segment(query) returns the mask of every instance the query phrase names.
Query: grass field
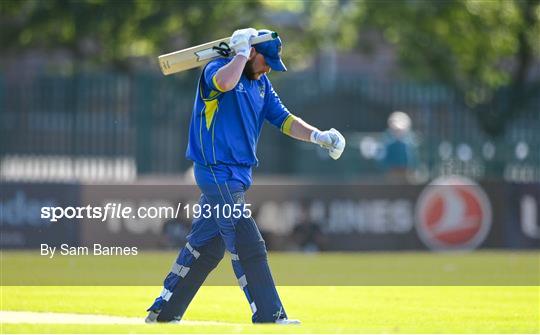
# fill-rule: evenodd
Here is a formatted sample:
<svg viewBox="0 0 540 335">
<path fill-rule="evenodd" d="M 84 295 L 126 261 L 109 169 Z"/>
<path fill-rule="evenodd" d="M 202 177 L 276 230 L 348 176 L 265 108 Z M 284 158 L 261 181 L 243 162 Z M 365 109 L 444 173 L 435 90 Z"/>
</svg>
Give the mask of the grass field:
<svg viewBox="0 0 540 335">
<path fill-rule="evenodd" d="M 538 253 L 472 253 L 477 265 L 476 273 L 481 274 L 483 267 L 489 274 L 490 265 L 508 258 L 514 260 L 505 264 L 516 264 L 513 273 L 506 273 L 506 279 L 516 276 L 515 283 L 528 275 L 534 285 L 489 286 L 488 280 L 481 286 L 434 286 L 386 286 L 360 285 L 350 286 L 308 285 L 282 286 L 278 289 L 290 317 L 302 319 L 303 324 L 299 326 L 254 325 L 250 324 L 250 310 L 240 289 L 235 286 L 204 286 L 193 302 L 184 319 L 194 321 L 212 321 L 213 323 L 162 325 L 146 325 L 142 323 L 144 311 L 161 289 L 158 282 L 156 286 L 13 286 L 5 284 L 15 267 L 13 263 L 19 257 L 29 257 L 23 253 L 4 253 L 2 257 L 3 283 L 1 290 L 1 310 L 90 314 L 130 317 L 139 317 L 142 324 L 39 324 L 35 322 L 14 324 L 2 321 L 1 333 L 370 333 L 540 333 L 540 287 L 538 283 Z M 460 254 L 395 253 L 371 254 L 325 255 L 324 265 L 333 258 L 337 267 L 344 257 L 350 262 L 366 266 L 374 262 L 378 264 L 391 258 L 396 262 L 413 263 L 414 259 L 428 267 L 448 269 L 451 263 L 451 273 L 466 273 L 472 260 Z M 214 282 L 223 274 L 231 274 L 229 262 L 223 262 L 208 282 Z M 383 263 L 379 271 L 376 267 L 366 268 L 374 280 L 393 273 L 383 271 Z M 313 262 L 313 255 L 291 255 L 298 264 Z M 289 255 L 271 254 L 272 264 L 279 268 L 280 258 L 287 259 Z M 169 264 L 174 257 L 173 253 L 163 253 L 152 257 L 161 257 Z M 403 269 L 392 274 L 404 275 Z M 33 275 L 39 277 L 39 271 Z"/>
</svg>

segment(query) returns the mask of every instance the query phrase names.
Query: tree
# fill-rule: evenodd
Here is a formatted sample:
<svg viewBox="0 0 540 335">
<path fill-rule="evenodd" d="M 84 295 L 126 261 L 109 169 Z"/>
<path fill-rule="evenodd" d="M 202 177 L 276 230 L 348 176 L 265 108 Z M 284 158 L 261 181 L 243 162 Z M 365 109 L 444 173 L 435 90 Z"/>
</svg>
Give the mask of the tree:
<svg viewBox="0 0 540 335">
<path fill-rule="evenodd" d="M 532 98 L 538 95 L 538 85 L 527 84 L 527 75 L 535 59 L 540 53 L 539 37 L 540 33 L 540 0 L 489 1 L 453 0 L 451 1 L 387 1 L 381 2 L 367 1 L 363 24 L 377 27 L 383 31 L 387 40 L 396 46 L 402 63 L 402 68 L 412 77 L 422 80 L 440 81 L 459 92 L 467 105 L 471 107 L 486 132 L 494 136 L 502 134 L 508 121 L 523 111 Z"/>
<path fill-rule="evenodd" d="M 286 36 L 286 57 L 294 66 L 307 65 L 314 54 L 325 53 L 331 57 L 333 48 L 355 48 L 360 42 L 356 37 L 362 29 L 377 29 L 382 31 L 387 41 L 395 45 L 404 73 L 417 80 L 441 82 L 457 91 L 467 105 L 471 107 L 486 132 L 494 136 L 502 134 L 508 121 L 520 114 L 538 93 L 539 84 L 531 85 L 528 75 L 540 52 L 540 0 L 447 0 L 439 1 L 417 0 L 387 0 L 283 1 L 261 0 L 232 1 L 170 0 L 125 0 L 112 2 L 104 0 L 2 0 L 0 4 L 0 41 L 3 51 L 20 53 L 37 48 L 69 50 L 78 65 L 96 64 L 129 71 L 134 59 L 143 59 L 155 63 L 155 55 L 226 36 L 235 29 L 248 26 L 262 27 L 270 24 Z"/>
<path fill-rule="evenodd" d="M 234 29 L 255 21 L 259 5 L 258 1 L 241 2 L 231 1 L 164 0 L 160 1 L 142 0 L 125 0 L 112 2 L 104 0 L 2 0 L 0 4 L 0 41 L 4 52 L 22 52 L 33 49 L 65 49 L 70 51 L 79 64 L 96 63 L 129 70 L 130 60 L 136 57 L 152 57 L 163 52 L 213 39 L 221 38 L 228 35 Z"/>
</svg>

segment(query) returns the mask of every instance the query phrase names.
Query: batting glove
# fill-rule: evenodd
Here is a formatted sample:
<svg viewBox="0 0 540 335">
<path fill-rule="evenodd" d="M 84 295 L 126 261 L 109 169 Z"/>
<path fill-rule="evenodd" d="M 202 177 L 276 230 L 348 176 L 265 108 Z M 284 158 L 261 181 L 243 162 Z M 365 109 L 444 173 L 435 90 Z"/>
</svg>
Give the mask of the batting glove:
<svg viewBox="0 0 540 335">
<path fill-rule="evenodd" d="M 335 160 L 339 159 L 344 150 L 346 143 L 345 139 L 341 133 L 332 127 L 329 131 L 320 131 L 316 130 L 311 133 L 311 142 L 319 145 L 323 148 L 329 150 L 329 156 Z"/>
<path fill-rule="evenodd" d="M 249 58 L 250 53 L 251 49 L 250 40 L 252 37 L 256 37 L 258 35 L 258 31 L 253 28 L 245 28 L 247 29 L 242 29 L 234 31 L 233 35 L 232 35 L 230 40 L 231 48 L 235 51 L 236 55 L 241 55 L 247 58 Z"/>
</svg>

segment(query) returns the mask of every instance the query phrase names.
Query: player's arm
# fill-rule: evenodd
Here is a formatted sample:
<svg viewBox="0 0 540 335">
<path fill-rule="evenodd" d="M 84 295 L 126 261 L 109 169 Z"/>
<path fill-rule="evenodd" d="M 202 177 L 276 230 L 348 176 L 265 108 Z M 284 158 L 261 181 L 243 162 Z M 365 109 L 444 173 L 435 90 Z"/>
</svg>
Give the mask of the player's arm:
<svg viewBox="0 0 540 335">
<path fill-rule="evenodd" d="M 317 144 L 329 151 L 329 155 L 334 159 L 338 159 L 343 152 L 346 144 L 345 138 L 335 129 L 331 129 L 327 131 L 322 131 L 290 113 L 284 105 L 268 80 L 264 76 L 266 89 L 265 96 L 265 117 L 270 123 L 279 128 L 281 132 L 296 139 Z"/>
<path fill-rule="evenodd" d="M 340 132 L 333 128 L 327 131 L 321 131 L 303 120 L 291 114 L 286 119 L 282 128 L 282 132 L 296 139 L 317 144 L 324 148 L 329 150 L 329 155 L 334 159 L 338 159 L 344 150 L 346 143 L 345 139 Z"/>
<path fill-rule="evenodd" d="M 291 114 L 292 121 L 291 119 L 290 127 L 283 132 L 293 138 L 307 142 L 311 142 L 311 135 L 315 132 L 320 132 L 320 130 L 301 119 L 292 115 Z"/>
<path fill-rule="evenodd" d="M 236 55 L 229 63 L 219 69 L 216 73 L 213 79 L 215 87 L 223 92 L 229 91 L 233 89 L 237 85 L 239 81 L 248 58 L 241 55 Z"/>
<path fill-rule="evenodd" d="M 258 34 L 256 29 L 248 28 L 235 31 L 231 38 L 231 46 L 234 50 L 236 54 L 231 62 L 219 69 L 216 73 L 213 79 L 213 83 L 216 88 L 221 91 L 224 92 L 232 90 L 238 83 L 243 72 L 246 63 L 252 55 L 252 49 L 250 43 L 250 39 Z"/>
</svg>

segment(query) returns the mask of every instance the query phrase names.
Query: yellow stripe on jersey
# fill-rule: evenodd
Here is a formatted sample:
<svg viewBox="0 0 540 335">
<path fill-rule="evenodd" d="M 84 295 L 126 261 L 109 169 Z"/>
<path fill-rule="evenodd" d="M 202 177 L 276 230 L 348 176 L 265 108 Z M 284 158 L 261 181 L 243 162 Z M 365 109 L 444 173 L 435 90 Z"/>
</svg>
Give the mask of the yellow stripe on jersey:
<svg viewBox="0 0 540 335">
<path fill-rule="evenodd" d="M 282 124 L 280 130 L 283 133 L 287 135 L 290 135 L 292 123 L 297 118 L 293 115 L 291 114 L 287 116 L 287 117 Z"/>
<path fill-rule="evenodd" d="M 215 74 L 212 78 L 212 81 L 215 87 L 221 92 L 225 92 L 225 90 L 221 88 L 218 84 L 216 79 L 216 75 Z"/>
<path fill-rule="evenodd" d="M 199 86 L 199 92 L 200 98 L 204 101 L 206 101 L 216 99 L 224 92 L 214 91 L 216 90 L 211 90 L 209 95 L 207 99 L 206 97 L 205 99 L 202 85 L 201 83 Z"/>
<path fill-rule="evenodd" d="M 211 126 L 214 116 L 218 108 L 218 100 L 217 99 L 213 100 L 204 101 L 205 105 L 204 113 L 205 113 L 206 126 L 207 130 L 209 130 Z"/>
</svg>

